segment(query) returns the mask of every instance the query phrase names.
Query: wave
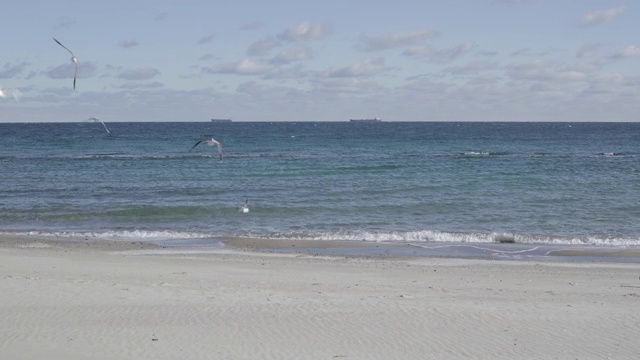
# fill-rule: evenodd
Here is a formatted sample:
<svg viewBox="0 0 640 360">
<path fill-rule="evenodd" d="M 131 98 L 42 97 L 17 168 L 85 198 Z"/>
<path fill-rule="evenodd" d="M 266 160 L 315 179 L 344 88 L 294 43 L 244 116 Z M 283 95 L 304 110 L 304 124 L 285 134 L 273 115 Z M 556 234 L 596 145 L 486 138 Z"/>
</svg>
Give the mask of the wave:
<svg viewBox="0 0 640 360">
<path fill-rule="evenodd" d="M 123 159 L 129 160 L 134 159 L 138 160 L 161 159 L 179 158 L 194 157 L 194 155 L 184 154 L 159 154 L 155 155 L 128 153 L 93 153 L 89 154 L 58 154 L 36 155 L 26 155 L 4 156 L 0 157 L 0 160 L 84 160 Z"/>
<path fill-rule="evenodd" d="M 194 232 L 166 230 L 137 230 L 132 230 L 91 231 L 0 231 L 0 235 L 21 236 L 33 236 L 52 237 L 66 239 L 76 239 L 80 238 L 85 239 L 101 240 L 124 241 L 140 240 L 155 241 L 181 239 L 192 239 L 216 237 L 214 234 L 205 232 Z"/>
<path fill-rule="evenodd" d="M 484 151 L 468 151 L 454 154 L 455 157 L 466 158 L 489 157 L 507 156 L 528 158 L 529 157 L 541 157 L 564 158 L 573 158 L 596 157 L 636 157 L 640 154 L 632 152 L 610 152 L 588 153 L 551 153 L 545 152 L 523 153 L 500 152 Z"/>
<path fill-rule="evenodd" d="M 103 153 L 78 153 L 44 154 L 0 154 L 0 160 L 4 161 L 19 160 L 79 160 L 83 161 L 90 160 L 177 160 L 200 158 L 217 158 L 217 154 L 208 152 L 191 153 L 187 152 L 159 152 L 154 154 L 131 152 L 107 152 Z M 395 155 L 405 158 L 410 157 L 443 157 L 466 158 L 494 158 L 499 157 L 536 158 L 542 157 L 557 158 L 638 158 L 639 153 L 614 151 L 610 152 L 578 153 L 524 152 L 482 151 L 465 151 L 454 153 L 439 153 L 403 152 Z M 226 158 L 247 159 L 264 158 L 281 159 L 315 159 L 336 158 L 344 159 L 348 157 L 358 158 L 368 155 L 364 153 L 353 155 L 337 153 L 329 154 L 299 151 L 295 152 L 267 151 L 257 151 L 259 152 L 245 153 L 241 152 L 224 154 Z M 403 166 L 396 164 L 391 165 L 378 165 L 382 169 L 392 169 Z M 341 170 L 350 170 L 351 166 L 346 166 Z M 361 170 L 357 165 L 354 169 Z M 371 156 L 378 157 L 377 153 Z"/>
<path fill-rule="evenodd" d="M 307 241 L 313 240 L 330 241 L 352 241 L 376 243 L 405 243 L 419 245 L 429 243 L 444 243 L 475 244 L 502 243 L 531 244 L 613 246 L 617 247 L 640 246 L 640 238 L 634 237 L 619 237 L 597 236 L 575 237 L 551 236 L 505 233 L 482 233 L 476 232 L 464 233 L 433 231 L 429 230 L 415 231 L 378 232 L 360 231 L 339 231 L 331 232 L 295 231 L 284 233 L 222 233 L 203 231 L 130 229 L 128 230 L 81 231 L 0 231 L 0 235 L 57 237 L 56 238 L 122 241 L 165 241 L 181 239 L 232 238 L 256 238 Z"/>
<path fill-rule="evenodd" d="M 421 243 L 510 243 L 533 244 L 578 245 L 619 246 L 640 246 L 640 238 L 626 237 L 601 237 L 597 236 L 577 237 L 547 236 L 542 236 L 523 234 L 499 233 L 464 233 L 424 230 L 420 231 L 394 232 L 343 231 L 335 232 L 294 232 L 273 234 L 268 236 L 269 238 L 306 241 L 306 240 L 341 241 L 386 242 Z"/>
<path fill-rule="evenodd" d="M 509 153 L 503 152 L 499 152 L 479 151 L 466 151 L 468 152 L 464 152 L 457 154 L 457 156 L 462 157 L 486 157 L 493 156 L 510 155 Z"/>
<path fill-rule="evenodd" d="M 147 153 L 136 153 L 114 152 L 112 153 L 67 154 L 37 154 L 25 155 L 21 154 L 13 155 L 0 155 L 0 160 L 6 161 L 17 160 L 67 160 L 71 161 L 78 160 L 171 160 L 176 159 L 181 160 L 185 159 L 206 158 L 211 158 L 218 159 L 218 154 L 211 152 L 189 153 L 171 152 L 151 154 Z M 225 153 L 225 159 L 280 158 L 284 159 L 291 158 L 303 159 L 326 158 L 326 155 L 320 154 L 299 154 L 269 153 L 260 152 L 256 153 Z"/>
<path fill-rule="evenodd" d="M 597 156 L 602 157 L 635 157 L 639 154 L 635 153 L 627 152 L 603 152 L 605 153 L 601 153 L 597 154 Z"/>
</svg>

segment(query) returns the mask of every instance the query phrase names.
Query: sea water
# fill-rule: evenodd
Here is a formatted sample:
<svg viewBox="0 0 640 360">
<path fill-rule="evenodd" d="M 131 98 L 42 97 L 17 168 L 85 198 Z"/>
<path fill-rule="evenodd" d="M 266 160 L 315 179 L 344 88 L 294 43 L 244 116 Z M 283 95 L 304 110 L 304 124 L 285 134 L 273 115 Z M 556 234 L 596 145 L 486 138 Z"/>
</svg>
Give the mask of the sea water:
<svg viewBox="0 0 640 360">
<path fill-rule="evenodd" d="M 548 244 L 630 246 L 640 245 L 640 123 L 392 122 L 366 123 L 334 122 L 242 122 L 108 123 L 110 134 L 98 123 L 0 123 L 0 232 L 119 239 L 166 241 L 236 237 L 257 237 L 301 240 L 347 240 L 373 242 L 399 242 L 430 246 L 439 243 L 493 243 L 503 238 L 522 244 Z M 225 157 L 219 161 L 216 148 L 202 144 L 189 151 L 197 141 L 212 137 L 221 142 Z M 249 213 L 238 211 L 248 201 Z"/>
</svg>

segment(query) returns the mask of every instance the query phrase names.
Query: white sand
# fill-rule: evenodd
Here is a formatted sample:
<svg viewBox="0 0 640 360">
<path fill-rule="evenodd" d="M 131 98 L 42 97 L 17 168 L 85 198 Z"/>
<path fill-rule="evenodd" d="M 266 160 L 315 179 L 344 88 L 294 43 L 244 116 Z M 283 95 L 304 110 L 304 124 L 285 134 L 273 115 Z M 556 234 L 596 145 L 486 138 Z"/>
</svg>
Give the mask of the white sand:
<svg viewBox="0 0 640 360">
<path fill-rule="evenodd" d="M 312 258 L 307 256 L 237 255 L 221 254 L 193 255 L 132 255 L 120 251 L 148 246 L 139 243 L 125 244 L 63 243 L 2 237 L 0 241 L 0 359 L 428 359 L 637 359 L 640 351 L 640 265 L 553 264 L 427 259 Z"/>
</svg>

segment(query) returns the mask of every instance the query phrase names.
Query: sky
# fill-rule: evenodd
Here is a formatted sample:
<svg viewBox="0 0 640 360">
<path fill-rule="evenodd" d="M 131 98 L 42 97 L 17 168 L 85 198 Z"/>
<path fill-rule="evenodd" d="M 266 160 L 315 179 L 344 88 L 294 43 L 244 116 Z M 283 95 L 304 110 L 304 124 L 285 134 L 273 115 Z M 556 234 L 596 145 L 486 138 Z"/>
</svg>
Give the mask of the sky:
<svg viewBox="0 0 640 360">
<path fill-rule="evenodd" d="M 607 0 L 318 0 L 224 0 L 141 1 L 22 0 L 4 2 L 0 7 L 0 122 L 78 122 L 94 116 L 104 121 L 208 121 L 212 118 L 230 118 L 236 121 L 347 121 L 351 118 L 379 117 L 386 121 L 640 121 L 640 4 Z M 77 87 L 73 89 L 74 67 L 69 52 L 54 42 L 54 37 L 72 51 L 78 62 Z"/>
</svg>

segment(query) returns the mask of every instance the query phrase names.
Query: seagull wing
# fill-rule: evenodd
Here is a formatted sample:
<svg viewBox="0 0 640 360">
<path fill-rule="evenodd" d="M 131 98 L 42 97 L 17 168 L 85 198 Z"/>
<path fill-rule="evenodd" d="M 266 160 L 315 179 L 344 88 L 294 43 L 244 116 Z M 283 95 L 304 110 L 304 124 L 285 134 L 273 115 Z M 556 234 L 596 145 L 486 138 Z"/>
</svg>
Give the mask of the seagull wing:
<svg viewBox="0 0 640 360">
<path fill-rule="evenodd" d="M 223 152 L 221 143 L 217 141 L 216 140 L 216 144 L 218 151 L 219 159 L 222 160 L 223 156 Z"/>
<path fill-rule="evenodd" d="M 75 91 L 76 85 L 76 83 L 78 68 L 77 60 L 75 56 L 71 50 L 65 46 L 59 41 L 54 37 L 53 40 L 62 47 L 70 53 L 72 57 L 71 59 L 74 64 L 74 75 L 73 88 Z"/>
<path fill-rule="evenodd" d="M 76 83 L 78 68 L 77 62 L 74 62 L 74 72 L 73 87 L 74 91 L 76 88 Z"/>
<path fill-rule="evenodd" d="M 104 122 L 101 121 L 101 122 L 107 133 L 110 133 L 110 131 Z"/>
<path fill-rule="evenodd" d="M 57 43 L 62 47 L 68 51 L 72 56 L 74 56 L 72 51 L 65 46 L 54 37 L 53 40 Z"/>
<path fill-rule="evenodd" d="M 188 151 L 190 152 L 197 146 L 201 143 L 207 140 L 202 140 L 200 141 L 199 141 L 193 145 L 193 147 Z"/>
</svg>

